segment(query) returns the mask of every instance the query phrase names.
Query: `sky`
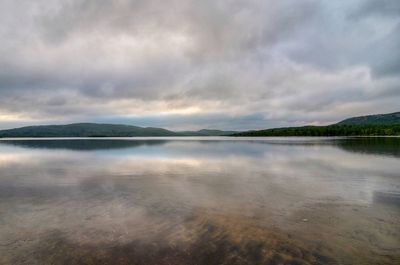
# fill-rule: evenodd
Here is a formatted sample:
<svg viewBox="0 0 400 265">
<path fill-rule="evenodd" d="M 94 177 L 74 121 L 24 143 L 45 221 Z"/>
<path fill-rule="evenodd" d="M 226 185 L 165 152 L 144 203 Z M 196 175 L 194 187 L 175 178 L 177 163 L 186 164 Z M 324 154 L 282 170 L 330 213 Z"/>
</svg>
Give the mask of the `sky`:
<svg viewBox="0 0 400 265">
<path fill-rule="evenodd" d="M 318 125 L 333 123 L 352 116 L 400 111 L 400 1 L 394 0 L 179 0 L 0 0 L 0 129 L 40 124 L 59 124 L 79 122 L 118 123 L 168 128 L 174 130 L 210 128 L 230 130 L 242 130 L 311 124 Z"/>
</svg>

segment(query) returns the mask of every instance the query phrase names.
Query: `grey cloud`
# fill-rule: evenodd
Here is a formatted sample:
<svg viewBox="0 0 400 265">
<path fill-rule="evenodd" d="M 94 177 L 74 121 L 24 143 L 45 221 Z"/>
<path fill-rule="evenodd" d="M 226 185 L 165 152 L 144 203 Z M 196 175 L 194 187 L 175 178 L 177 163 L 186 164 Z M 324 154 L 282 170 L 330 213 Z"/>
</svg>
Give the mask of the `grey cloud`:
<svg viewBox="0 0 400 265">
<path fill-rule="evenodd" d="M 354 11 L 348 16 L 358 19 L 363 18 L 370 16 L 391 16 L 398 17 L 400 14 L 400 2 L 396 0 L 382 0 L 378 1 L 374 0 L 367 0 L 362 2 L 361 3 L 356 9 L 355 7 Z"/>
<path fill-rule="evenodd" d="M 233 48 L 240 49 L 253 49 L 258 46 L 262 47 L 268 43 L 274 43 L 284 38 L 290 38 L 292 33 L 298 30 L 318 12 L 318 1 L 311 0 L 299 1 L 290 0 L 275 2 L 268 1 L 264 2 L 235 0 L 221 1 L 182 1 L 176 0 L 167 2 L 159 0 L 142 1 L 134 0 L 101 1 L 89 0 L 78 0 L 71 2 L 66 2 L 52 15 L 43 17 L 41 25 L 43 33 L 51 40 L 64 40 L 71 35 L 80 33 L 91 34 L 125 34 L 139 36 L 144 33 L 147 37 L 159 34 L 162 31 L 186 34 L 195 41 L 196 51 L 191 52 L 204 54 L 217 52 L 221 54 Z"/>
<path fill-rule="evenodd" d="M 373 68 L 378 76 L 392 75 L 396 76 L 400 76 L 400 52 L 395 52 L 400 46 L 400 21 L 393 30 L 383 38 L 372 44 L 370 48 L 371 53 L 370 56 L 370 63 Z M 400 13 L 399 16 L 400 19 Z"/>
<path fill-rule="evenodd" d="M 371 41 L 370 43 L 366 42 L 365 49 L 361 49 L 360 57 L 364 58 L 374 71 L 377 76 L 398 75 L 400 74 L 400 53 L 396 51 L 396 47 L 400 47 L 400 2 L 396 0 L 384 0 L 380 1 L 368 0 L 363 2 L 349 14 L 349 19 L 355 19 L 359 23 L 364 23 L 368 22 L 373 25 L 379 25 L 387 22 L 386 27 L 379 27 L 375 30 L 383 35 L 379 38 Z"/>
<path fill-rule="evenodd" d="M 399 110 L 395 100 L 400 100 L 399 79 L 399 3 L 394 0 L 377 1 L 363 0 L 341 1 L 293 0 L 275 1 L 213 0 L 200 1 L 124 0 L 17 1 L 5 0 L 0 3 L 0 114 L 29 116 L 33 120 L 99 120 L 134 116 L 143 115 L 148 118 L 147 122 L 157 122 L 151 117 L 176 109 L 198 109 L 201 113 L 189 113 L 174 119 L 171 115 L 163 116 L 171 126 L 207 126 L 207 121 L 218 127 L 233 128 L 235 122 L 244 128 L 266 127 L 314 122 L 326 123 L 357 114 Z M 0 123 L 15 124 L 8 120 Z"/>
</svg>

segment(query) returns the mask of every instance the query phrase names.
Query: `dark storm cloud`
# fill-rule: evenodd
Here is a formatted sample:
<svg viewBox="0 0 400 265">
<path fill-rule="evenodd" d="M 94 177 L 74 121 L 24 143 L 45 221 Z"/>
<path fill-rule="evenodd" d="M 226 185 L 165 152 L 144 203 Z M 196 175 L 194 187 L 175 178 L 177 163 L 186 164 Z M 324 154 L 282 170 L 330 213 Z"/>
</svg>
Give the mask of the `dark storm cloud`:
<svg viewBox="0 0 400 265">
<path fill-rule="evenodd" d="M 96 120 L 139 122 L 145 125 L 158 124 L 171 128 L 197 127 L 240 128 L 257 128 L 295 124 L 332 122 L 347 116 L 379 112 L 397 111 L 400 94 L 399 81 L 400 61 L 399 2 L 395 0 L 376 1 L 366 0 L 339 1 L 295 0 L 274 1 L 238 0 L 201 1 L 123 0 L 16 1 L 5 0 L 0 3 L 0 125 L 35 122 L 92 121 Z"/>
</svg>

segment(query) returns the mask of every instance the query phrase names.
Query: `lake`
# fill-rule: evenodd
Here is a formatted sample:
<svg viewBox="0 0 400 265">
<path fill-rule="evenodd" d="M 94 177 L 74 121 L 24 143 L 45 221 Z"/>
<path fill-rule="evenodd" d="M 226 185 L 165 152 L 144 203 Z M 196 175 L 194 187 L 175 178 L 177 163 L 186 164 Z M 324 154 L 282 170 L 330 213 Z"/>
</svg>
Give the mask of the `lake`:
<svg viewBox="0 0 400 265">
<path fill-rule="evenodd" d="M 4 139 L 0 141 L 0 264 L 186 264 L 210 265 L 221 264 L 400 264 L 400 138 L 232 138 L 216 137 L 188 138 L 52 139 Z"/>
</svg>

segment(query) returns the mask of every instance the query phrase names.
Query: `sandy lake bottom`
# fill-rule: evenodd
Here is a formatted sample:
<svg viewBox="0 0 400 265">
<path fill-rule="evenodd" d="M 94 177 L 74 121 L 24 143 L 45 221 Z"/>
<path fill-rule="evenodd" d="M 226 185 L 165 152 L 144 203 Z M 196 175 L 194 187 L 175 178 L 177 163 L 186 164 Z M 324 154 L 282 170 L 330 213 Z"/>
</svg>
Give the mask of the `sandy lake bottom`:
<svg viewBox="0 0 400 265">
<path fill-rule="evenodd" d="M 25 139 L 0 141 L 0 264 L 56 264 L 234 264 L 400 264 L 400 138 L 215 138 L 93 139 Z"/>
</svg>

